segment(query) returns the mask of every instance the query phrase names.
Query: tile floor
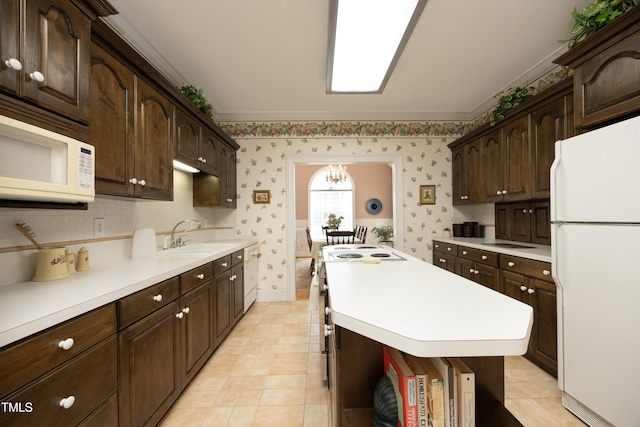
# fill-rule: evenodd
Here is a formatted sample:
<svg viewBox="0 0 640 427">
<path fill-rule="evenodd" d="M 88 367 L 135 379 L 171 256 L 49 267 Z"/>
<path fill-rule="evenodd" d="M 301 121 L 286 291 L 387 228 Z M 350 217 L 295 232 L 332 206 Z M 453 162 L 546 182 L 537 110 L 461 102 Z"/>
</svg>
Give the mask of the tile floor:
<svg viewBox="0 0 640 427">
<path fill-rule="evenodd" d="M 307 299 L 293 302 L 255 303 L 205 365 L 161 423 L 161 427 L 194 426 L 212 427 L 227 426 L 275 426 L 279 427 L 302 426 L 328 426 L 327 391 L 320 378 L 318 312 L 309 312 Z M 550 426 L 585 426 L 580 421 L 562 407 L 555 379 L 521 357 L 508 357 L 505 364 L 506 407 L 527 427 Z"/>
</svg>

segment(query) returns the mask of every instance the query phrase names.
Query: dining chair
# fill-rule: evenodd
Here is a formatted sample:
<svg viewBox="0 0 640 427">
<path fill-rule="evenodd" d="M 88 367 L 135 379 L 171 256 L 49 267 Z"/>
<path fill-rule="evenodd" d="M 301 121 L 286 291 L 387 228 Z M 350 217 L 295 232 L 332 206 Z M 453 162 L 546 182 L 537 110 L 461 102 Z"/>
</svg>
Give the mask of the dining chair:
<svg viewBox="0 0 640 427">
<path fill-rule="evenodd" d="M 355 237 L 359 239 L 361 244 L 365 244 L 366 242 L 366 238 L 368 227 L 364 226 L 362 226 L 360 231 L 360 235 Z"/>
<path fill-rule="evenodd" d="M 355 243 L 355 231 L 327 231 L 326 235 L 327 241 L 327 245 L 344 244 L 351 244 Z"/>
<path fill-rule="evenodd" d="M 329 227 L 327 226 L 322 226 L 322 231 L 324 235 L 326 235 L 328 230 L 329 230 Z"/>
<path fill-rule="evenodd" d="M 312 252 L 312 240 L 309 227 L 307 225 L 306 230 L 306 236 L 310 252 L 311 250 Z M 312 253 L 310 268 L 311 274 L 313 274 L 315 263 L 315 259 Z"/>
</svg>

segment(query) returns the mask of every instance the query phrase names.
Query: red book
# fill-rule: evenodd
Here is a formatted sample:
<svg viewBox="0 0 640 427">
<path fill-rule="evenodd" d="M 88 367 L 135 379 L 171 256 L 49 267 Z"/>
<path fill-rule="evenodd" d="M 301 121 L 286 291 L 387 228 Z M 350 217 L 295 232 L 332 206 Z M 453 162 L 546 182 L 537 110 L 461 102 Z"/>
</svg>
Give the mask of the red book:
<svg viewBox="0 0 640 427">
<path fill-rule="evenodd" d="M 396 393 L 396 397 L 398 408 L 398 427 L 418 427 L 417 408 L 417 400 L 416 377 L 414 373 L 402 355 L 398 350 L 387 346 L 383 346 L 384 373 L 390 379 Z"/>
</svg>

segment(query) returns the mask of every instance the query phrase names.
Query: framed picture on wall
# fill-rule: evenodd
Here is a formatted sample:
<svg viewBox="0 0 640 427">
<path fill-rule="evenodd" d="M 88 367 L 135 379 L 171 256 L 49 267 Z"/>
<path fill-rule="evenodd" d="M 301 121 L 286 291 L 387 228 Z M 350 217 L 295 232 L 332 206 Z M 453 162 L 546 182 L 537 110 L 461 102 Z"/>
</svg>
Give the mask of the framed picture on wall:
<svg viewBox="0 0 640 427">
<path fill-rule="evenodd" d="M 420 205 L 435 204 L 436 200 L 436 185 L 420 185 Z"/>
<path fill-rule="evenodd" d="M 268 190 L 254 190 L 253 193 L 253 203 L 256 204 L 270 204 L 270 191 Z"/>
</svg>

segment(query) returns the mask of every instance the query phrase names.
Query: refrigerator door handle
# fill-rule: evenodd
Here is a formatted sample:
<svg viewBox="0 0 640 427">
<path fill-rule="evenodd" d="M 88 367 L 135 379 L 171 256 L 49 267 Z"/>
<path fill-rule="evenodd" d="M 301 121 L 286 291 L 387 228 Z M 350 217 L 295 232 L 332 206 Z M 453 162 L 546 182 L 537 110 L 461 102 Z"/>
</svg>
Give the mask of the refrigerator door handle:
<svg viewBox="0 0 640 427">
<path fill-rule="evenodd" d="M 560 172 L 559 170 L 562 159 L 561 150 L 562 141 L 556 141 L 555 146 L 555 158 L 552 164 L 550 171 L 550 193 L 552 196 L 550 200 L 550 218 L 552 222 L 558 220 L 557 212 L 557 208 L 558 196 L 557 192 L 559 188 L 557 184 L 557 177 Z"/>
</svg>

